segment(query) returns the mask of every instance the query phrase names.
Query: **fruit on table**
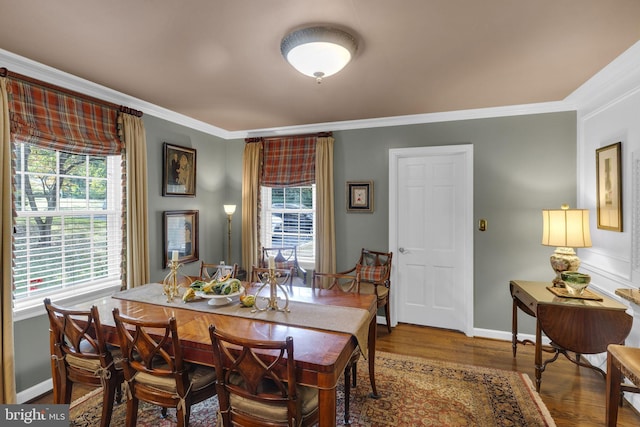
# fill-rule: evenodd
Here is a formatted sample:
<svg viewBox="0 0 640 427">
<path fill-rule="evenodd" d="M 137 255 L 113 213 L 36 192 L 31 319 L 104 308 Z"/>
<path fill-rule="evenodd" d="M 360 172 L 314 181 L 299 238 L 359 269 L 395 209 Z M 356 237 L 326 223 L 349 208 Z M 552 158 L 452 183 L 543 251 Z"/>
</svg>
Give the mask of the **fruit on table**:
<svg viewBox="0 0 640 427">
<path fill-rule="evenodd" d="M 192 288 L 188 288 L 185 292 L 182 299 L 183 299 L 183 302 L 187 302 L 194 299 L 196 296 L 195 291 L 196 290 Z"/>
<path fill-rule="evenodd" d="M 247 307 L 252 307 L 255 303 L 255 296 L 253 295 L 247 294 L 249 295 L 241 295 L 240 297 L 240 301 L 242 304 L 243 305 Z"/>
</svg>

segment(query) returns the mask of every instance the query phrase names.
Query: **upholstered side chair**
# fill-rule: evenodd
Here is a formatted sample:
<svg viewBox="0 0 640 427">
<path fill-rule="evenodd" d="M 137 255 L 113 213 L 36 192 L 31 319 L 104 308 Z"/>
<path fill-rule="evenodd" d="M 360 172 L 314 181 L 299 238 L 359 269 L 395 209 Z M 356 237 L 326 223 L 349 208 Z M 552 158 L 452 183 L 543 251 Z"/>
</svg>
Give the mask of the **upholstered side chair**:
<svg viewBox="0 0 640 427">
<path fill-rule="evenodd" d="M 319 416 L 318 393 L 317 388 L 301 386 L 297 382 L 293 338 L 287 336 L 286 341 L 252 340 L 219 330 L 213 324 L 209 328 L 212 344 L 214 365 L 216 369 L 218 397 L 223 426 L 307 426 L 317 424 Z"/>
<path fill-rule="evenodd" d="M 182 427 L 188 426 L 191 408 L 192 405 L 208 399 L 216 394 L 215 380 L 216 376 L 214 368 L 186 363 L 183 359 L 182 347 L 178 336 L 176 319 L 172 317 L 167 320 L 153 321 L 135 318 L 120 314 L 116 307 L 113 312 L 114 319 L 122 351 L 124 376 L 127 387 L 127 402 L 126 427 L 136 427 L 139 401 L 142 400 L 162 407 L 162 415 L 166 416 L 168 406 L 176 409 L 177 426 Z"/>
<path fill-rule="evenodd" d="M 78 384 L 103 388 L 103 399 L 100 426 L 107 427 L 110 423 L 114 401 L 120 402 L 122 395 L 121 386 L 124 380 L 121 354 L 119 349 L 107 346 L 106 342 L 103 336 L 99 314 L 97 307 L 93 306 L 88 310 L 78 310 L 65 308 L 52 303 L 48 297 L 44 302 L 50 325 L 50 345 L 54 398 L 54 404 L 69 404 L 71 400 L 73 385 Z"/>
<path fill-rule="evenodd" d="M 622 345 L 612 344 L 607 347 L 606 404 L 606 426 L 611 427 L 616 426 L 617 422 L 619 406 L 622 405 L 623 392 L 640 393 L 640 348 L 630 347 Z M 630 382 L 623 382 L 625 377 Z"/>
<path fill-rule="evenodd" d="M 260 267 L 267 268 L 269 258 L 273 255 L 276 269 L 283 269 L 287 270 L 293 268 L 294 274 L 292 277 L 292 286 L 294 281 L 305 286 L 307 285 L 307 273 L 305 269 L 300 266 L 297 255 L 297 247 L 293 246 L 288 246 L 284 247 L 262 247 L 262 257 Z M 298 278 L 297 282 L 294 278 Z"/>
<path fill-rule="evenodd" d="M 384 307 L 385 316 L 388 332 L 392 333 L 389 303 L 390 286 L 391 286 L 390 280 L 393 252 L 383 252 L 370 250 L 363 248 L 359 260 L 352 269 L 340 273 L 351 274 L 355 272 L 360 272 L 360 292 L 363 294 L 375 294 L 377 298 L 377 302 L 378 308 Z"/>
</svg>

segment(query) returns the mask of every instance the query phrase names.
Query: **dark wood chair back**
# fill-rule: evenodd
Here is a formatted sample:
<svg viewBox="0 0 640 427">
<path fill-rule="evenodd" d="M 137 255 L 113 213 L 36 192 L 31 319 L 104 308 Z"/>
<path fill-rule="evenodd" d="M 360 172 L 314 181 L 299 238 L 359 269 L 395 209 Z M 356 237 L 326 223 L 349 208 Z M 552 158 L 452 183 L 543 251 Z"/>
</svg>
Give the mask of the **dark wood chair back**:
<svg viewBox="0 0 640 427">
<path fill-rule="evenodd" d="M 277 276 L 277 280 L 280 285 L 288 285 L 291 290 L 292 284 L 292 278 L 294 274 L 294 267 L 287 269 L 273 269 Z M 265 280 L 265 274 L 268 274 L 269 270 L 268 268 L 258 267 L 252 267 L 250 279 L 251 283 L 264 283 L 263 280 Z"/>
<path fill-rule="evenodd" d="M 294 277 L 299 277 L 301 276 L 305 286 L 307 282 L 307 273 L 305 269 L 300 266 L 297 256 L 297 248 L 294 246 L 286 246 L 282 247 L 262 247 L 262 257 L 260 267 L 264 268 L 268 268 L 268 261 L 271 256 L 274 256 L 275 266 L 276 269 L 283 269 L 287 270 L 293 268 L 294 272 Z"/>
<path fill-rule="evenodd" d="M 178 335 L 176 320 L 172 317 L 165 321 L 154 321 L 135 318 L 120 314 L 117 308 L 112 311 L 122 351 L 124 375 L 128 387 L 127 414 L 126 426 L 136 426 L 139 399 L 162 407 L 162 413 L 166 416 L 166 407 L 177 408 L 177 421 L 179 427 L 188 426 L 191 405 L 195 404 L 215 395 L 215 370 L 208 367 L 185 363 Z"/>
<path fill-rule="evenodd" d="M 218 277 L 219 271 L 224 275 L 229 273 L 231 274 L 230 278 L 236 278 L 238 271 L 238 267 L 237 262 L 231 265 L 223 264 L 218 264 L 206 263 L 203 261 L 201 261 L 200 270 L 200 275 L 199 273 L 200 280 L 211 280 Z"/>
<path fill-rule="evenodd" d="M 95 387 L 103 387 L 103 407 L 100 425 L 104 427 L 110 425 L 114 399 L 119 402 L 122 396 L 121 388 L 124 378 L 119 349 L 108 347 L 104 338 L 97 307 L 93 306 L 88 310 L 78 310 L 65 308 L 52 303 L 48 297 L 44 302 L 50 325 L 50 345 L 54 400 L 55 404 L 67 404 L 71 402 L 72 391 L 74 383 Z"/>
<path fill-rule="evenodd" d="M 323 273 L 314 271 L 312 278 L 312 289 L 338 289 L 344 292 L 353 293 L 360 293 L 360 273 L 354 274 L 356 275 L 336 273 Z"/>
<path fill-rule="evenodd" d="M 384 307 L 386 322 L 389 333 L 391 332 L 391 324 L 389 302 L 390 287 L 391 285 L 390 279 L 393 253 L 389 252 L 376 251 L 363 248 L 359 260 L 352 269 L 340 273 L 349 274 L 360 273 L 360 284 L 361 293 L 370 294 L 375 294 L 378 302 L 378 307 Z"/>
<path fill-rule="evenodd" d="M 319 414 L 317 389 L 298 385 L 296 377 L 296 367 L 293 338 L 287 336 L 286 341 L 251 340 L 218 330 L 212 324 L 209 329 L 213 350 L 213 357 L 217 375 L 218 397 L 223 426 L 239 425 L 251 427 L 258 426 L 305 426 L 317 423 Z"/>
</svg>

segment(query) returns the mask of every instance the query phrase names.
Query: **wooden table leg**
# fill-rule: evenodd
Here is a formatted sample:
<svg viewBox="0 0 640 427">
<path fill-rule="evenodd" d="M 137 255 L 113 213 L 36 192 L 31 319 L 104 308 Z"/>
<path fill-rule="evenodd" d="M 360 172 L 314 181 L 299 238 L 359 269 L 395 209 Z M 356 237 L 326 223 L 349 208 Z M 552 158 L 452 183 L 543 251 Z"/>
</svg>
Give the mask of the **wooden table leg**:
<svg viewBox="0 0 640 427">
<path fill-rule="evenodd" d="M 542 349 L 541 328 L 540 323 L 538 319 L 536 319 L 536 329 L 535 352 L 535 367 L 536 387 L 536 391 L 539 392 L 540 390 L 542 370 L 543 370 L 542 361 Z"/>
<path fill-rule="evenodd" d="M 373 316 L 369 326 L 368 349 L 368 356 L 369 374 L 372 391 L 370 397 L 377 399 L 381 396 L 378 394 L 375 382 L 375 354 L 376 348 L 377 326 L 376 316 Z"/>
<path fill-rule="evenodd" d="M 517 334 L 518 330 L 517 309 L 517 301 L 515 297 L 512 297 L 513 302 L 512 307 L 512 347 L 513 357 L 516 358 L 517 346 Z"/>
<path fill-rule="evenodd" d="M 336 389 L 321 389 L 319 391 L 318 401 L 319 405 L 319 420 L 318 427 L 336 427 Z"/>
</svg>

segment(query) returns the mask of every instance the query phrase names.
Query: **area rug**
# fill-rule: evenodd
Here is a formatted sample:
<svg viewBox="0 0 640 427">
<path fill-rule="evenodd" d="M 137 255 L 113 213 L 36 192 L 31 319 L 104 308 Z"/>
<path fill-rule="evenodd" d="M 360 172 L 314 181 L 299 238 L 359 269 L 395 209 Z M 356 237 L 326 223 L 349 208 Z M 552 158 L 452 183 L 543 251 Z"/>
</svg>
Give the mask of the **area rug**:
<svg viewBox="0 0 640 427">
<path fill-rule="evenodd" d="M 381 352 L 376 352 L 376 385 L 381 396 L 378 400 L 368 397 L 370 390 L 367 363 L 358 363 L 357 386 L 351 393 L 351 426 L 360 426 L 555 426 L 554 422 L 527 375 L 522 373 L 471 366 Z M 71 426 L 99 426 L 101 410 L 101 388 L 72 403 L 70 410 Z M 176 425 L 175 411 L 170 409 L 167 419 L 161 419 L 159 407 L 140 402 L 137 427 L 163 427 Z M 217 397 L 193 406 L 190 422 L 191 427 L 214 426 L 217 407 Z M 124 426 L 126 403 L 115 405 L 111 427 Z M 341 379 L 338 394 L 337 425 L 343 425 L 344 400 L 343 383 Z"/>
</svg>

